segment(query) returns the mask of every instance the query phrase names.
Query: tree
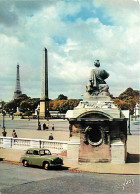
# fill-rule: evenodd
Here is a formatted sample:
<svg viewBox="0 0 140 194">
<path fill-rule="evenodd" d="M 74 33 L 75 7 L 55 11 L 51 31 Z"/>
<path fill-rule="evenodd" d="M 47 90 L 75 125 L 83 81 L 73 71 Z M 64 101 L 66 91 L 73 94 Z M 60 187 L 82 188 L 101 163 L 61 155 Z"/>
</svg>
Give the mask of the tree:
<svg viewBox="0 0 140 194">
<path fill-rule="evenodd" d="M 118 107 L 122 110 L 128 110 L 129 108 L 129 104 L 124 101 L 117 98 L 113 99 L 113 100 Z"/>
<path fill-rule="evenodd" d="M 14 113 L 12 112 L 16 112 L 17 107 L 19 107 L 22 113 L 23 112 L 27 112 L 25 111 L 34 112 L 39 103 L 40 99 L 38 98 L 34 98 L 32 99 L 25 94 L 23 94 L 21 95 L 15 99 L 5 104 L 4 107 L 5 110 L 10 113 L 10 112 Z"/>
<path fill-rule="evenodd" d="M 68 97 L 62 94 L 60 94 L 57 99 L 58 100 L 67 100 L 68 98 Z"/>
<path fill-rule="evenodd" d="M 34 112 L 39 103 L 39 99 L 37 98 L 33 98 L 35 99 L 26 99 L 22 101 L 21 100 L 20 106 L 20 110 L 21 108 L 22 112 L 31 111 L 29 112 Z"/>
<path fill-rule="evenodd" d="M 57 110 L 61 112 L 61 113 L 65 113 L 68 111 L 66 110 L 71 110 L 78 105 L 81 100 L 77 99 L 79 100 L 75 99 L 70 99 L 68 100 L 53 100 L 49 102 L 49 110 L 53 111 Z"/>
<path fill-rule="evenodd" d="M 126 103 L 128 104 L 131 116 L 134 112 L 134 109 L 137 102 L 138 104 L 139 100 L 140 92 L 136 90 L 134 90 L 131 88 L 127 88 L 124 92 L 120 94 L 118 98 L 121 100 L 122 100 Z"/>
<path fill-rule="evenodd" d="M 8 113 L 12 112 L 16 112 L 17 104 L 18 104 L 17 101 L 13 100 L 14 101 L 11 101 L 7 103 L 4 105 L 4 110 L 5 108 L 6 112 L 10 112 Z"/>
</svg>

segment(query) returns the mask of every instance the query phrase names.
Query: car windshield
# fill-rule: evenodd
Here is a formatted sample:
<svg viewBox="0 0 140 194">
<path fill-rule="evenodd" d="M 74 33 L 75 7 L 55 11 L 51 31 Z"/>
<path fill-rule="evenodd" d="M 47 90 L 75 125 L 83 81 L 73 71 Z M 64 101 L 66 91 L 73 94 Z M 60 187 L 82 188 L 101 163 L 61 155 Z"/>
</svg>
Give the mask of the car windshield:
<svg viewBox="0 0 140 194">
<path fill-rule="evenodd" d="M 41 155 L 51 155 L 51 152 L 48 150 L 40 150 L 39 153 Z"/>
</svg>

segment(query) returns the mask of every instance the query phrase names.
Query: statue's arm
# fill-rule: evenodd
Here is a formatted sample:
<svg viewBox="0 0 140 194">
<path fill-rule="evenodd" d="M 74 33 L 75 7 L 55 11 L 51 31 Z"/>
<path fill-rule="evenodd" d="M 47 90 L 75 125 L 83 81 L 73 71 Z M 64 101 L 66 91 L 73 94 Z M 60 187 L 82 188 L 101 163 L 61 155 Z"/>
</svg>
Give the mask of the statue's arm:
<svg viewBox="0 0 140 194">
<path fill-rule="evenodd" d="M 103 70 L 103 74 L 102 77 L 103 79 L 107 79 L 109 77 L 109 73 L 107 71 Z"/>
<path fill-rule="evenodd" d="M 94 75 L 93 77 L 94 73 L 94 70 L 92 69 L 90 73 L 89 81 L 93 82 L 94 80 Z"/>
</svg>

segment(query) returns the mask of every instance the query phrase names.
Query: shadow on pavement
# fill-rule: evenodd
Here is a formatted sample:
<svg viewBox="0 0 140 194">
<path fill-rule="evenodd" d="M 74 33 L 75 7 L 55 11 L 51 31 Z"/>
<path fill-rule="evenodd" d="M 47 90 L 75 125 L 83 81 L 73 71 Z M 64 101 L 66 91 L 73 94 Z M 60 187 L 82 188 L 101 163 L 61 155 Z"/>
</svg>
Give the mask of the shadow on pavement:
<svg viewBox="0 0 140 194">
<path fill-rule="evenodd" d="M 69 168 L 70 167 L 62 166 L 60 167 L 50 167 L 49 170 L 58 170 L 56 171 L 68 170 Z"/>
<path fill-rule="evenodd" d="M 55 170 L 59 171 L 68 170 L 69 168 L 70 167 L 62 166 L 60 167 L 49 167 L 48 171 L 49 170 Z M 31 165 L 26 168 L 30 167 L 28 168 L 34 168 L 43 169 L 43 167 L 36 166 L 32 165 Z"/>
<path fill-rule="evenodd" d="M 139 163 L 140 161 L 140 154 L 132 154 L 128 153 L 127 160 L 126 162 L 129 163 Z"/>
</svg>

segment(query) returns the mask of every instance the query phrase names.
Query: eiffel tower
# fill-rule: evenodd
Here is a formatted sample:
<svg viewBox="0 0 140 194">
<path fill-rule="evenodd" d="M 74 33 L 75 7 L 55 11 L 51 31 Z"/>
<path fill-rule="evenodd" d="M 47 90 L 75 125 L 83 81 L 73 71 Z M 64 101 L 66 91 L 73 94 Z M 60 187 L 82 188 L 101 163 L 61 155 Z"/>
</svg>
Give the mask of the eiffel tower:
<svg viewBox="0 0 140 194">
<path fill-rule="evenodd" d="M 20 79 L 19 68 L 19 64 L 17 64 L 17 73 L 16 84 L 16 88 L 14 94 L 14 99 L 15 99 L 22 94 L 20 86 Z"/>
</svg>

